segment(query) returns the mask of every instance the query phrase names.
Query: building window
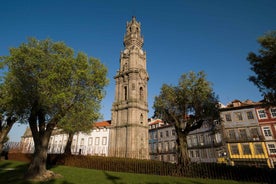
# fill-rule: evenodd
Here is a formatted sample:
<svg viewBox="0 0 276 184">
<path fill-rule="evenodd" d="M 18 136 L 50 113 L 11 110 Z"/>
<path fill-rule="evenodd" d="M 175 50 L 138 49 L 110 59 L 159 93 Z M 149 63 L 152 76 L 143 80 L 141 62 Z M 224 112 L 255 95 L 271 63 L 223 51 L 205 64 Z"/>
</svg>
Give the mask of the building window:
<svg viewBox="0 0 276 184">
<path fill-rule="evenodd" d="M 263 132 L 266 137 L 271 137 L 272 135 L 270 127 L 263 127 Z"/>
<path fill-rule="evenodd" d="M 276 148 L 275 143 L 270 143 L 269 142 L 268 147 L 270 154 L 276 154 Z"/>
<path fill-rule="evenodd" d="M 101 138 L 97 137 L 96 136 L 95 145 L 99 145 L 99 141 L 100 139 Z"/>
<path fill-rule="evenodd" d="M 245 155 L 251 155 L 251 152 L 249 144 L 243 144 L 242 146 L 244 156 Z"/>
<path fill-rule="evenodd" d="M 276 108 L 271 108 L 270 111 L 271 111 L 271 115 L 273 118 L 276 117 Z"/>
<path fill-rule="evenodd" d="M 192 137 L 193 145 L 196 146 L 198 145 L 197 137 L 195 136 Z"/>
<path fill-rule="evenodd" d="M 264 154 L 263 148 L 261 143 L 260 145 L 258 142 L 258 144 L 254 144 L 255 154 Z"/>
<path fill-rule="evenodd" d="M 154 135 L 153 137 L 153 132 L 150 132 L 149 136 L 150 134 L 150 139 L 153 139 Z"/>
<path fill-rule="evenodd" d="M 225 117 L 226 121 L 232 121 L 231 116 L 231 114 L 225 114 Z"/>
<path fill-rule="evenodd" d="M 107 143 L 107 137 L 103 137 L 102 140 L 102 145 L 106 145 Z"/>
<path fill-rule="evenodd" d="M 206 149 L 202 149 L 201 154 L 202 152 L 202 158 L 207 158 L 207 150 Z"/>
<path fill-rule="evenodd" d="M 242 113 L 240 112 L 236 112 L 235 115 L 236 120 L 242 121 L 243 120 L 242 115 Z"/>
<path fill-rule="evenodd" d="M 229 139 L 234 140 L 236 140 L 235 130 L 232 129 L 228 131 Z"/>
<path fill-rule="evenodd" d="M 170 149 L 173 151 L 177 150 L 176 149 L 176 145 L 175 141 L 171 141 L 170 144 Z"/>
<path fill-rule="evenodd" d="M 254 116 L 252 111 L 248 111 L 247 113 L 246 111 L 248 120 L 250 120 L 254 119 Z"/>
<path fill-rule="evenodd" d="M 165 152 L 168 152 L 169 150 L 169 142 L 165 142 L 164 145 L 165 143 Z"/>
<path fill-rule="evenodd" d="M 88 145 L 92 145 L 93 141 L 93 138 L 91 137 L 89 138 L 88 139 Z"/>
<path fill-rule="evenodd" d="M 161 153 L 162 151 L 162 143 L 158 143 L 158 152 Z"/>
<path fill-rule="evenodd" d="M 247 138 L 246 129 L 239 129 L 240 135 L 241 140 L 247 140 Z"/>
<path fill-rule="evenodd" d="M 258 115 L 260 119 L 264 119 L 268 117 L 267 116 L 266 113 L 264 109 L 261 109 L 257 111 L 258 113 Z"/>
<path fill-rule="evenodd" d="M 197 155 L 195 155 L 198 159 L 200 156 L 199 150 L 195 150 L 195 154 Z"/>
<path fill-rule="evenodd" d="M 251 128 L 250 130 L 251 136 L 253 139 L 254 140 L 259 140 L 259 137 L 258 128 Z"/>
<path fill-rule="evenodd" d="M 169 137 L 169 131 L 167 129 L 166 133 L 166 137 Z"/>
<path fill-rule="evenodd" d="M 163 136 L 163 132 L 160 132 L 160 138 L 164 137 Z"/>
<path fill-rule="evenodd" d="M 221 143 L 222 139 L 221 133 L 216 133 L 215 135 L 215 139 L 217 143 Z"/>
<path fill-rule="evenodd" d="M 175 136 L 175 132 L 176 133 L 174 128 L 173 130 L 172 128 L 172 136 Z"/>
<path fill-rule="evenodd" d="M 157 152 L 157 148 L 156 143 L 153 143 L 153 152 L 156 153 Z"/>
<path fill-rule="evenodd" d="M 192 145 L 191 138 L 189 136 L 187 139 L 187 143 L 188 147 L 191 147 Z"/>
<path fill-rule="evenodd" d="M 193 150 L 191 150 L 190 153 L 190 157 L 193 158 L 194 156 Z"/>
<path fill-rule="evenodd" d="M 210 134 L 205 134 L 204 138 L 205 136 L 205 139 L 204 140 L 206 144 L 210 144 L 211 142 L 211 138 Z"/>
<path fill-rule="evenodd" d="M 234 145 L 231 145 L 231 154 L 234 155 L 239 155 L 239 152 L 238 147 L 235 143 Z"/>
<path fill-rule="evenodd" d="M 203 135 L 199 135 L 199 143 L 200 145 L 204 145 L 204 141 L 203 143 L 204 139 L 203 141 Z"/>
<path fill-rule="evenodd" d="M 84 144 L 84 138 L 82 138 L 80 144 L 80 146 L 83 146 Z"/>
</svg>

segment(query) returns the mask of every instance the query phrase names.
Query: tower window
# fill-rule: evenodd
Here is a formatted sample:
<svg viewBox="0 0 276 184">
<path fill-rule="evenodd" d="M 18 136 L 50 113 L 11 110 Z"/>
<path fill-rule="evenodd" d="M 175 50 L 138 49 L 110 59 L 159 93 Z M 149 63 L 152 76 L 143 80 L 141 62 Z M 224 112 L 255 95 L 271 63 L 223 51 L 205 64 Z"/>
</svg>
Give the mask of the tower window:
<svg viewBox="0 0 276 184">
<path fill-rule="evenodd" d="M 140 123 L 143 124 L 143 114 L 141 114 L 140 117 Z"/>
<path fill-rule="evenodd" d="M 127 100 L 127 86 L 125 86 L 124 89 L 124 99 Z"/>
<path fill-rule="evenodd" d="M 143 92 L 144 94 L 143 90 L 143 89 L 144 88 L 140 87 L 139 92 L 139 99 L 142 100 L 143 100 L 144 97 Z"/>
</svg>

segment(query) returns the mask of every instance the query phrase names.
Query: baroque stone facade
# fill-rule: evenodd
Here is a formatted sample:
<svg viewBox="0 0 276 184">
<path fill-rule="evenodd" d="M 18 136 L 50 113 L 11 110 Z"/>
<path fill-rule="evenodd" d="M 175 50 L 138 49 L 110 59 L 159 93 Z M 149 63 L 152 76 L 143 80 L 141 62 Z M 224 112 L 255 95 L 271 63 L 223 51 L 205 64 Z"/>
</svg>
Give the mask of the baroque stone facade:
<svg viewBox="0 0 276 184">
<path fill-rule="evenodd" d="M 126 33 L 124 37 L 124 49 L 120 55 L 120 67 L 114 78 L 116 82 L 115 96 L 115 100 L 112 107 L 112 112 L 110 132 L 109 156 L 144 159 L 148 159 L 148 116 L 147 83 L 149 79 L 146 67 L 146 54 L 142 48 L 144 41 L 141 35 L 141 26 L 139 22 L 137 22 L 134 16 L 131 21 L 126 24 Z"/>
</svg>

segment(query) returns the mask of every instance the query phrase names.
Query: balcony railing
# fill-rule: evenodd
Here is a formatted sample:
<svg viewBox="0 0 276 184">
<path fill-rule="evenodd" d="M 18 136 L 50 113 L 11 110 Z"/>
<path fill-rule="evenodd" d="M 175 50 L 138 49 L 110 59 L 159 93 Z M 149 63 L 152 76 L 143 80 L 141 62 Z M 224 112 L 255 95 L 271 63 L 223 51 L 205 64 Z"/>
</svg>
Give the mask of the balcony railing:
<svg viewBox="0 0 276 184">
<path fill-rule="evenodd" d="M 263 141 L 265 140 L 263 136 L 251 136 L 246 137 L 225 137 L 225 142 L 234 142 L 232 143 L 237 142 L 256 142 Z"/>
</svg>

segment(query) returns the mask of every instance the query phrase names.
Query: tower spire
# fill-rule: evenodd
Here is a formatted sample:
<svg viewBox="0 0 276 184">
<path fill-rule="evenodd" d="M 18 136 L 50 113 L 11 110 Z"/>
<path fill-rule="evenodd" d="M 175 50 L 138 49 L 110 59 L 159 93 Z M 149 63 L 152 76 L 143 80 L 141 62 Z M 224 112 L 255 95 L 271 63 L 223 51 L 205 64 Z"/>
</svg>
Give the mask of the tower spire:
<svg viewBox="0 0 276 184">
<path fill-rule="evenodd" d="M 141 35 L 141 25 L 138 21 L 137 23 L 135 16 L 133 16 L 131 21 L 129 22 L 127 22 L 126 29 L 126 33 L 124 37 L 124 44 L 125 48 L 129 48 L 135 46 L 139 48 L 142 48 L 143 44 L 144 41 L 142 36 Z"/>
</svg>

